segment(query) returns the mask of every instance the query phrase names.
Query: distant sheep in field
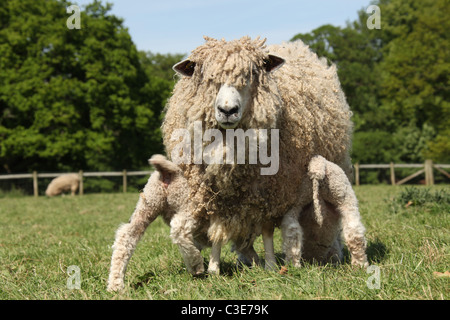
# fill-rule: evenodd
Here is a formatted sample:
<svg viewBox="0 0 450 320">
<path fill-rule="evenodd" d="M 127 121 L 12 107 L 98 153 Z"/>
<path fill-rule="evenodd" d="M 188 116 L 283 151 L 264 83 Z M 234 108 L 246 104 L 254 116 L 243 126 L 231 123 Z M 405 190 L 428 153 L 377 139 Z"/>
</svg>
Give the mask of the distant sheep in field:
<svg viewBox="0 0 450 320">
<path fill-rule="evenodd" d="M 62 174 L 51 181 L 46 190 L 45 193 L 48 197 L 56 196 L 62 193 L 70 190 L 72 196 L 75 194 L 79 187 L 80 179 L 78 174 Z"/>
</svg>

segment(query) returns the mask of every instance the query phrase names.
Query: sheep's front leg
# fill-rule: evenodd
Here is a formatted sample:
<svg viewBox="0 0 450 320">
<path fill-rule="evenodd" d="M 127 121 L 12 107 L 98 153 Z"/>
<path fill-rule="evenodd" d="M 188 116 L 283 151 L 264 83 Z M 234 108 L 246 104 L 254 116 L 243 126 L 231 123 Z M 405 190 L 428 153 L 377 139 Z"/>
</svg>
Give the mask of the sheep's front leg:
<svg viewBox="0 0 450 320">
<path fill-rule="evenodd" d="M 222 243 L 213 243 L 212 246 L 209 264 L 208 268 L 208 272 L 209 274 L 218 275 L 220 272 L 220 257 L 222 245 Z"/>
<path fill-rule="evenodd" d="M 295 267 L 300 267 L 301 263 L 300 263 L 302 251 L 302 247 L 303 235 L 302 229 L 299 223 L 299 216 L 300 208 L 294 208 L 289 210 L 283 218 L 281 223 L 281 227 L 283 243 L 283 251 L 285 254 L 287 263 L 291 263 Z"/>
<path fill-rule="evenodd" d="M 190 216 L 187 212 L 180 212 L 174 216 L 170 223 L 171 229 L 170 234 L 173 242 L 178 245 L 180 251 L 188 271 L 194 275 L 201 275 L 204 271 L 203 258 L 201 255 L 200 251 L 195 245 L 193 236 L 198 226 L 194 218 Z"/>
<path fill-rule="evenodd" d="M 265 252 L 265 269 L 268 270 L 275 270 L 276 268 L 276 261 L 274 251 L 273 239 L 274 227 L 273 223 L 269 222 L 263 225 L 262 230 L 263 243 Z"/>
<path fill-rule="evenodd" d="M 107 289 L 109 291 L 117 291 L 124 288 L 124 279 L 127 266 L 130 259 L 138 243 L 148 226 L 159 214 L 159 210 L 152 211 L 146 204 L 144 199 L 140 198 L 136 208 L 130 220 L 130 222 L 119 227 L 116 233 L 115 241 L 113 245 L 113 251 Z"/>
</svg>

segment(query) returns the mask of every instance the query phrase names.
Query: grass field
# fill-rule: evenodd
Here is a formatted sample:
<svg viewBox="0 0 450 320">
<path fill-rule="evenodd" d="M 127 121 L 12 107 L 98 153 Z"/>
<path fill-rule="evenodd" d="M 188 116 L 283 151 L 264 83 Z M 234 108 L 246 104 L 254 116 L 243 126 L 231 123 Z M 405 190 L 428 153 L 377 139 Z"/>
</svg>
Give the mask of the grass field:
<svg viewBox="0 0 450 320">
<path fill-rule="evenodd" d="M 450 207 L 449 198 L 450 186 L 434 187 L 428 194 L 425 187 L 416 187 L 414 197 L 426 200 L 407 199 L 408 187 L 378 186 L 354 187 L 359 200 L 362 219 L 367 231 L 369 263 L 379 270 L 379 282 L 375 281 L 377 274 L 354 268 L 349 264 L 349 256 L 346 252 L 346 261 L 338 266 L 328 265 L 322 266 L 306 263 L 299 269 L 289 266 L 282 272 L 269 272 L 260 267 L 240 270 L 235 268 L 236 257 L 227 244 L 223 251 L 221 265 L 221 275 L 194 278 L 186 271 L 177 247 L 170 241 L 168 228 L 159 217 L 149 228 L 136 250 L 128 267 L 126 278 L 126 290 L 119 294 L 109 293 L 105 290 L 115 232 L 119 224 L 128 221 L 138 198 L 138 194 L 87 194 L 83 196 L 50 198 L 43 197 L 3 196 L 0 200 L 0 299 L 250 299 L 449 299 L 449 277 L 441 275 L 450 269 L 449 249 Z M 67 272 L 70 265 L 79 267 L 81 279 L 81 289 L 69 289 L 67 284 L 75 284 Z M 281 238 L 277 230 L 275 249 L 281 259 Z M 265 257 L 260 237 L 254 245 L 260 256 Z M 203 254 L 207 263 L 209 257 L 209 250 L 205 250 Z M 440 195 L 426 202 L 432 192 Z M 372 288 L 378 283 L 380 289 Z"/>
</svg>

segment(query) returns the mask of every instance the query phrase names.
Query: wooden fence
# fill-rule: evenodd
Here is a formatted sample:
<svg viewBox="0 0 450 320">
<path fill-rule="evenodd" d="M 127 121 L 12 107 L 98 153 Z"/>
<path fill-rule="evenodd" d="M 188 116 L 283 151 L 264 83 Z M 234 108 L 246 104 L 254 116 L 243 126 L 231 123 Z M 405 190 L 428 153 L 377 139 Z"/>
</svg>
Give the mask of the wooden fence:
<svg viewBox="0 0 450 320">
<path fill-rule="evenodd" d="M 425 185 L 434 185 L 434 179 L 433 168 L 448 178 L 450 178 L 450 174 L 443 169 L 450 169 L 450 164 L 434 164 L 431 160 L 427 160 L 422 164 L 396 164 L 392 163 L 388 164 L 361 164 L 357 163 L 354 165 L 355 177 L 355 184 L 360 186 L 360 170 L 367 169 L 390 169 L 390 179 L 392 185 L 400 185 L 422 174 L 425 174 Z M 122 176 L 123 192 L 127 191 L 127 176 L 150 175 L 153 171 L 130 171 L 124 170 L 120 172 L 87 172 L 79 171 L 80 180 L 79 193 L 81 196 L 84 192 L 83 187 L 83 179 L 87 177 L 113 177 Z M 34 196 L 38 196 L 38 178 L 55 178 L 63 173 L 37 173 L 35 170 L 33 173 L 23 174 L 14 174 L 0 175 L 0 180 L 17 179 L 33 179 L 33 190 Z M 420 170 L 398 181 L 396 180 L 395 169 L 397 168 L 419 168 Z"/>
<path fill-rule="evenodd" d="M 433 169 L 435 169 L 442 174 L 448 178 L 450 178 L 450 174 L 444 170 L 450 168 L 450 164 L 434 164 L 432 160 L 427 160 L 422 164 L 395 164 L 391 162 L 390 164 L 361 164 L 357 163 L 354 165 L 355 177 L 355 184 L 360 186 L 360 169 L 390 169 L 390 180 L 392 185 L 401 185 L 422 174 L 425 174 L 425 185 L 434 185 L 434 176 Z M 397 181 L 395 173 L 395 168 L 419 168 L 421 169 L 412 174 L 398 181 Z"/>
<path fill-rule="evenodd" d="M 113 177 L 122 176 L 123 192 L 127 192 L 127 176 L 151 175 L 152 171 L 129 171 L 125 170 L 117 172 L 83 172 L 81 169 L 78 173 L 80 178 L 79 193 L 82 196 L 84 192 L 83 183 L 83 179 L 86 177 Z M 0 175 L 0 180 L 17 179 L 28 179 L 32 178 L 33 182 L 33 192 L 36 197 L 39 195 L 38 190 L 38 178 L 55 178 L 63 173 L 37 173 L 35 170 L 33 173 L 25 174 L 14 174 Z"/>
</svg>

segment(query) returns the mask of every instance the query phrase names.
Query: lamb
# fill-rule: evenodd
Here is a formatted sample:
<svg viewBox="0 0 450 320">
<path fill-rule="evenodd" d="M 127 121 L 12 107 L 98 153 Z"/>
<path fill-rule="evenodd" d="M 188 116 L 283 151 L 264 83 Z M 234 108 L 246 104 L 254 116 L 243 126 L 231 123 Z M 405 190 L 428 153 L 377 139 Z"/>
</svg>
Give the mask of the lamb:
<svg viewBox="0 0 450 320">
<path fill-rule="evenodd" d="M 79 175 L 74 173 L 70 174 L 63 174 L 53 179 L 48 186 L 45 192 L 46 195 L 50 197 L 58 195 L 66 191 L 71 191 L 71 195 L 74 196 L 79 186 L 80 180 Z"/>
<path fill-rule="evenodd" d="M 302 258 L 308 261 L 327 262 L 340 262 L 343 257 L 340 236 L 342 231 L 345 242 L 352 253 L 352 264 L 368 267 L 368 261 L 365 253 L 366 245 L 364 237 L 365 230 L 360 221 L 360 217 L 357 198 L 351 186 L 351 182 L 340 167 L 320 156 L 314 156 L 308 167 L 308 175 L 313 183 L 313 203 L 304 209 L 299 219 L 303 234 Z"/>
<path fill-rule="evenodd" d="M 181 76 L 166 107 L 162 130 L 167 155 L 181 168 L 189 187 L 188 204 L 190 215 L 196 219 L 209 219 L 208 237 L 213 247 L 212 252 L 217 262 L 220 253 L 220 246 L 229 241 L 248 245 L 252 242 L 263 226 L 264 244 L 268 244 L 269 261 L 275 261 L 270 249 L 271 235 L 271 225 L 280 225 L 289 239 L 283 239 L 290 257 L 295 260 L 301 255 L 301 229 L 298 225 L 298 215 L 308 211 L 313 201 L 313 182 L 308 176 L 308 166 L 314 156 L 320 156 L 341 168 L 347 176 L 351 177 L 351 164 L 349 155 L 352 128 L 351 113 L 338 79 L 335 66 L 328 67 L 326 61 L 320 60 L 301 42 L 287 43 L 266 48 L 264 40 L 246 37 L 228 42 L 205 37 L 206 42 L 193 51 L 189 58 L 173 66 Z M 230 148 L 216 148 L 214 164 L 198 160 L 211 145 L 222 146 L 215 140 L 202 139 L 200 151 L 195 141 L 197 136 L 204 137 L 207 130 L 213 130 L 214 139 L 235 129 L 257 130 L 257 138 L 268 132 L 266 139 L 278 138 L 270 149 L 279 153 L 279 166 L 275 174 L 262 174 L 265 163 L 227 163 Z M 366 265 L 364 229 L 359 228 L 351 238 L 358 246 L 348 246 L 355 264 Z M 194 147 L 186 146 L 185 135 L 181 141 L 178 129 L 186 129 L 194 142 Z M 332 201 L 326 204 L 334 211 L 346 210 Z M 249 136 L 247 147 L 259 143 Z M 361 224 L 359 219 L 351 223 Z M 348 220 L 342 219 L 344 225 Z"/>
<path fill-rule="evenodd" d="M 161 215 L 166 223 L 171 225 L 171 238 L 182 248 L 193 242 L 196 250 L 179 250 L 185 254 L 184 259 L 188 270 L 197 270 L 197 274 L 203 272 L 202 263 L 202 258 L 198 256 L 198 250 L 211 245 L 206 233 L 208 226 L 208 222 L 191 220 L 188 212 L 183 211 L 188 201 L 186 196 L 189 194 L 187 182 L 178 167 L 161 155 L 154 155 L 149 162 L 158 170 L 153 173 L 141 194 L 135 210 L 128 224 L 124 224 L 117 230 L 108 283 L 108 291 L 117 291 L 124 288 L 124 278 L 127 265 L 140 239 L 149 225 L 157 216 Z M 288 260 L 299 266 L 299 252 L 295 252 L 301 239 L 289 237 L 288 233 L 298 234 L 302 232 L 298 227 L 300 223 L 304 231 L 302 259 L 311 261 L 326 262 L 330 261 L 339 262 L 342 258 L 342 247 L 339 240 L 340 234 L 341 219 L 345 220 L 344 225 L 344 234 L 347 244 L 353 245 L 360 253 L 358 259 L 365 261 L 364 266 L 369 265 L 365 259 L 365 244 L 353 243 L 351 236 L 360 232 L 364 233 L 364 227 L 358 223 L 359 217 L 356 198 L 350 183 L 342 169 L 320 156 L 315 156 L 311 161 L 308 168 L 308 176 L 313 181 L 314 205 L 310 204 L 304 211 L 300 219 L 295 212 L 284 219 L 281 225 L 283 239 L 295 239 L 294 243 L 283 242 L 283 248 Z M 266 251 L 266 268 L 271 269 L 275 267 L 275 261 L 272 242 L 270 243 L 273 231 L 273 226 L 269 224 L 263 231 L 264 244 Z M 247 264 L 254 264 L 260 261 L 252 245 L 238 253 L 240 261 Z M 212 253 L 209 270 L 210 273 L 216 273 L 217 261 Z M 360 230 L 348 229 L 352 226 Z M 293 224 L 291 219 L 298 219 Z M 334 203 L 335 208 L 328 203 Z M 355 223 L 348 223 L 353 219 Z M 200 267 L 194 263 L 201 263 Z M 319 184 L 321 188 L 319 194 Z"/>
<path fill-rule="evenodd" d="M 201 274 L 204 270 L 202 257 L 200 253 L 201 248 L 212 245 L 207 237 L 208 221 L 200 219 L 192 219 L 187 207 L 189 193 L 189 187 L 179 167 L 171 162 L 161 155 L 155 155 L 148 161 L 157 169 L 150 177 L 139 198 L 135 210 L 130 219 L 129 223 L 121 225 L 116 232 L 107 289 L 109 291 L 117 291 L 124 288 L 124 278 L 128 263 L 139 241 L 147 228 L 158 216 L 162 216 L 165 223 L 171 226 L 171 238 L 180 248 L 188 271 L 195 274 Z M 258 256 L 252 247 L 243 249 L 240 245 L 241 250 L 239 254 L 244 262 L 257 260 Z M 218 263 L 212 259 L 211 266 Z"/>
</svg>

